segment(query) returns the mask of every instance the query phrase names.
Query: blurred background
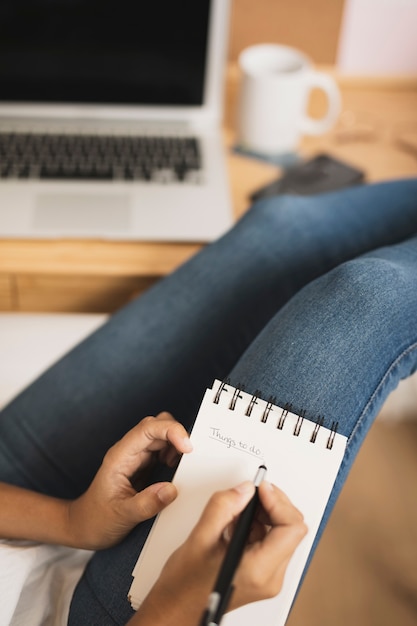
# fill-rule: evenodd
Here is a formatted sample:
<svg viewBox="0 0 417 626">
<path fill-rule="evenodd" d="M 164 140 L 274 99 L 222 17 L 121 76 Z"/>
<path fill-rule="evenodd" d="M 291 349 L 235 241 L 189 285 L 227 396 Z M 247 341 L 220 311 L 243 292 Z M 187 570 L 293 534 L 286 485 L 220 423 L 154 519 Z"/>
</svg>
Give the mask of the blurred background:
<svg viewBox="0 0 417 626">
<path fill-rule="evenodd" d="M 337 54 L 339 35 L 343 14 L 345 0 L 233 0 L 232 7 L 230 39 L 230 60 L 236 61 L 239 53 L 243 48 L 259 42 L 274 42 L 288 45 L 302 49 L 313 58 L 316 63 L 327 64 L 335 63 Z"/>
<path fill-rule="evenodd" d="M 417 75 L 417 39 L 415 35 L 417 23 L 417 2 L 413 0 L 259 0 L 233 0 L 230 40 L 230 60 L 235 61 L 240 51 L 247 46 L 261 42 L 274 42 L 300 48 L 318 64 L 336 65 L 345 72 L 372 75 Z"/>
</svg>

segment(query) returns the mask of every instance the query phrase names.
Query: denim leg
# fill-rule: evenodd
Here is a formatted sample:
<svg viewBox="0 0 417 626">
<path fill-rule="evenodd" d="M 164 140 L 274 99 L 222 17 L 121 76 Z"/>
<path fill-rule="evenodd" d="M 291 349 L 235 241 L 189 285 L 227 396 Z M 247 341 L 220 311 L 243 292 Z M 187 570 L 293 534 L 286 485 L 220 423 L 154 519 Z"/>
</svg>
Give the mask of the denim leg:
<svg viewBox="0 0 417 626">
<path fill-rule="evenodd" d="M 62 497 L 75 497 L 87 487 L 97 469 L 106 450 L 142 417 L 168 409 L 187 426 L 191 424 L 204 390 L 215 379 L 224 377 L 269 319 L 304 285 L 344 261 L 379 246 L 399 241 L 417 231 L 417 179 L 367 186 L 312 198 L 284 197 L 257 203 L 226 236 L 205 249 L 182 267 L 114 316 L 111 320 L 54 366 L 0 413 L 0 479 Z"/>
<path fill-rule="evenodd" d="M 397 385 L 400 379 L 411 374 L 417 366 L 417 236 L 397 246 L 380 249 L 339 266 L 302 289 L 275 315 L 242 356 L 230 373 L 232 384 L 244 384 L 247 391 L 262 390 L 263 397 L 276 396 L 280 405 L 291 402 L 296 410 L 306 409 L 308 418 L 313 419 L 324 414 L 328 425 L 334 419 L 339 420 L 339 431 L 348 437 L 347 451 L 319 530 L 320 535 L 361 443 L 388 393 Z M 139 525 L 122 544 L 110 550 L 96 554 L 78 586 L 72 603 L 70 624 L 124 624 L 132 613 L 124 597 L 131 581 L 130 574 L 148 532 L 149 525 Z"/>
<path fill-rule="evenodd" d="M 397 245 L 380 249 L 341 265 L 303 288 L 271 321 L 247 350 L 231 373 L 231 384 L 243 383 L 247 391 L 254 393 L 256 389 L 262 389 L 265 398 L 275 395 L 280 406 L 290 401 L 296 414 L 305 408 L 308 419 L 316 420 L 324 414 L 328 428 L 334 418 L 339 422 L 339 432 L 348 437 L 347 449 L 317 535 L 313 550 L 316 545 L 360 447 L 372 423 L 389 393 L 404 379 L 417 370 L 417 236 Z"/>
</svg>

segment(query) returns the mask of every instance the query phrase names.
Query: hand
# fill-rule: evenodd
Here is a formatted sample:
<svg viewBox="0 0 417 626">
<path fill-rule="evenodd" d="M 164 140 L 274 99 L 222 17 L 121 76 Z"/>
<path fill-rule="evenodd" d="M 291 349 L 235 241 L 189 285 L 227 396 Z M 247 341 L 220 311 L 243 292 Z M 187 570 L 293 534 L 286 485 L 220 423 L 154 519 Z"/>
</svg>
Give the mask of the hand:
<svg viewBox="0 0 417 626">
<path fill-rule="evenodd" d="M 108 451 L 99 470 L 89 488 L 81 497 L 68 504 L 68 513 L 69 535 L 73 537 L 72 544 L 78 547 L 96 550 L 112 546 L 120 541 L 138 523 L 154 516 L 174 500 L 177 494 L 176 488 L 169 482 L 155 483 L 139 492 L 132 486 L 131 479 L 141 470 L 147 467 L 155 454 L 168 465 L 174 465 L 179 455 L 191 451 L 192 446 L 186 429 L 168 413 L 161 413 L 156 417 L 148 417 L 144 419 Z"/>
<path fill-rule="evenodd" d="M 184 544 L 171 555 L 163 569 L 159 578 L 130 624 L 140 626 L 170 626 L 175 624 L 192 625 L 198 624 L 212 589 L 227 547 L 226 533 L 253 495 L 254 489 L 252 482 L 246 482 L 233 489 L 216 493 L 210 500 L 199 521 Z M 281 589 L 286 568 L 295 549 L 307 532 L 301 514 L 278 488 L 264 481 L 259 487 L 260 509 L 251 532 L 248 544 L 234 579 L 234 589 L 228 611 L 248 603 L 277 595 Z"/>
</svg>

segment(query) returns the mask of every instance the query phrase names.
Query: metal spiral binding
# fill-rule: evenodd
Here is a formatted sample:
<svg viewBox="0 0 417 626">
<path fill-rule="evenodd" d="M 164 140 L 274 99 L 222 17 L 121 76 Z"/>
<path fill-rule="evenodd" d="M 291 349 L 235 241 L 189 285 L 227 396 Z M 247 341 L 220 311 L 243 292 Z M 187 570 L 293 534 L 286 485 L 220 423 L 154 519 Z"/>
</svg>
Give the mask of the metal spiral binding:
<svg viewBox="0 0 417 626">
<path fill-rule="evenodd" d="M 244 385 L 239 385 L 233 388 L 233 395 L 228 408 L 234 412 L 239 399 L 244 399 L 240 392 L 244 391 Z M 261 423 L 266 423 L 271 412 L 276 406 L 276 396 L 270 396 L 262 415 L 260 419 Z M 286 419 L 289 413 L 292 413 L 292 404 L 286 403 L 283 408 L 277 424 L 277 429 L 283 430 Z M 338 421 L 332 421 L 330 432 L 325 448 L 331 450 L 333 447 L 338 427 Z M 257 389 L 252 396 L 244 414 L 247 416 L 251 416 L 254 407 L 258 402 L 261 397 L 261 392 Z M 293 436 L 299 436 L 306 416 L 306 410 L 302 409 L 298 414 L 296 423 L 293 432 Z M 230 385 L 230 379 L 226 379 L 220 384 L 212 403 L 219 404 L 222 392 L 228 392 L 227 385 Z M 313 432 L 310 439 L 310 443 L 316 443 L 318 434 L 320 429 L 324 424 L 324 417 L 320 415 L 315 424 Z"/>
<path fill-rule="evenodd" d="M 253 394 L 247 409 L 245 413 L 246 416 L 250 416 L 255 405 L 259 403 L 257 401 L 261 392 L 258 390 L 256 390 L 254 396 Z"/>
<path fill-rule="evenodd" d="M 266 407 L 262 415 L 261 420 L 262 423 L 266 423 L 270 413 L 276 403 L 276 396 L 271 396 L 267 403 Z"/>
<path fill-rule="evenodd" d="M 218 404 L 220 399 L 220 397 L 223 391 L 227 391 L 226 392 L 229 390 L 225 389 L 225 388 L 227 384 L 230 384 L 230 379 L 225 379 L 220 385 L 218 390 L 213 401 L 214 404 Z"/>
<path fill-rule="evenodd" d="M 327 449 L 332 449 L 339 424 L 338 421 L 332 421 L 331 429 L 331 433 L 328 439 L 326 446 Z"/>
<path fill-rule="evenodd" d="M 310 439 L 311 444 L 312 443 L 315 443 L 320 427 L 323 426 L 324 422 L 324 417 L 319 417 L 319 418 L 316 423 L 313 433 Z"/>
<path fill-rule="evenodd" d="M 244 391 L 244 386 L 237 386 L 235 389 L 232 399 L 230 403 L 229 408 L 230 410 L 234 410 L 238 399 L 242 399 L 244 397 L 240 395 L 240 391 Z"/>
<path fill-rule="evenodd" d="M 305 417 L 306 410 L 302 410 L 297 417 L 297 420 L 293 433 L 294 436 L 299 436 L 301 431 L 301 430 Z"/>
<path fill-rule="evenodd" d="M 292 412 L 292 406 L 290 403 L 286 403 L 283 409 L 279 420 L 277 426 L 278 429 L 281 430 L 283 429 L 285 421 L 287 417 L 289 412 Z"/>
</svg>

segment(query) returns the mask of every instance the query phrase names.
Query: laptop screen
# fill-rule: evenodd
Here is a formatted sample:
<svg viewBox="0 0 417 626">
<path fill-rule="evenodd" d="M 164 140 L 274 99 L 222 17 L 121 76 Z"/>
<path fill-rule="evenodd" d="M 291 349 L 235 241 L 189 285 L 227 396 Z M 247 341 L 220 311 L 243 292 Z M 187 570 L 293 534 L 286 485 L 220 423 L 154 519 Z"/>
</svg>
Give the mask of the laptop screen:
<svg viewBox="0 0 417 626">
<path fill-rule="evenodd" d="M 0 102 L 118 104 L 138 104 L 164 106 L 197 106 L 203 103 L 210 6 L 209 0 L 0 0 Z"/>
</svg>

